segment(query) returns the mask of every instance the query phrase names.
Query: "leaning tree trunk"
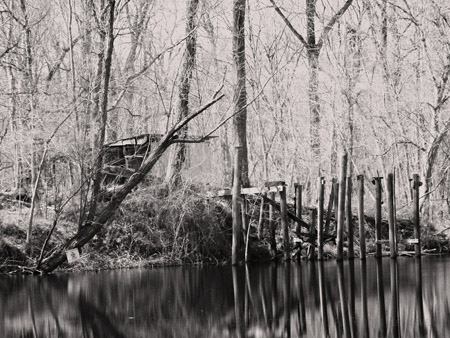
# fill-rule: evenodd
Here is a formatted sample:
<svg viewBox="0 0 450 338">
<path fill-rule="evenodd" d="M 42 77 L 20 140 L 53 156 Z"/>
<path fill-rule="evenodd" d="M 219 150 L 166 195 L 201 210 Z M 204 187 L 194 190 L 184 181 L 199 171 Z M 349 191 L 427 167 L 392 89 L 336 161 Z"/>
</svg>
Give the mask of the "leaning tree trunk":
<svg viewBox="0 0 450 338">
<path fill-rule="evenodd" d="M 179 94 L 178 102 L 177 121 L 189 115 L 189 96 L 193 69 L 195 64 L 197 37 L 196 31 L 196 23 L 197 11 L 199 0 L 188 0 L 186 32 L 188 36 L 186 40 L 186 50 L 184 55 L 184 59 L 181 72 Z M 171 151 L 165 181 L 172 187 L 178 186 L 181 181 L 181 171 L 186 159 L 186 143 L 175 144 Z M 187 137 L 188 129 L 186 125 L 180 132 L 180 137 L 183 138 Z"/>
<path fill-rule="evenodd" d="M 242 146 L 241 163 L 241 178 L 242 186 L 246 187 L 250 184 L 249 180 L 248 163 L 247 132 L 247 104 L 246 81 L 245 54 L 245 0 L 234 0 L 233 5 L 233 55 L 236 79 L 235 81 L 234 104 L 234 116 L 233 121 L 237 139 L 238 146 Z"/>
<path fill-rule="evenodd" d="M 144 178 L 151 170 L 159 159 L 170 145 L 174 142 L 174 135 L 192 120 L 218 101 L 223 98 L 224 94 L 211 101 L 196 112 L 191 114 L 172 127 L 162 138 L 142 164 L 138 171 L 136 171 L 122 187 L 112 197 L 109 203 L 98 213 L 97 213 L 92 221 L 86 222 L 84 226 L 80 228 L 76 234 L 64 244 L 56 248 L 49 257 L 45 258 L 42 262 L 36 269 L 41 272 L 48 273 L 54 270 L 60 265 L 65 262 L 66 258 L 65 251 L 72 248 L 79 248 L 83 246 L 97 234 L 108 220 L 113 216 L 115 212 L 126 197 Z"/>
<path fill-rule="evenodd" d="M 103 149 L 105 138 L 105 134 L 107 122 L 108 110 L 108 104 L 109 86 L 111 74 L 112 57 L 114 46 L 114 22 L 115 0 L 109 0 L 108 5 L 109 6 L 107 39 L 106 50 L 104 54 L 102 88 L 103 89 L 101 98 L 100 113 L 96 116 L 95 121 L 97 127 L 93 150 L 94 158 L 93 175 L 94 179 L 88 217 L 88 221 L 92 221 L 94 219 L 97 207 L 97 202 L 99 197 L 102 175 L 101 171 L 103 166 Z M 98 67 L 102 67 L 100 61 Z"/>
</svg>

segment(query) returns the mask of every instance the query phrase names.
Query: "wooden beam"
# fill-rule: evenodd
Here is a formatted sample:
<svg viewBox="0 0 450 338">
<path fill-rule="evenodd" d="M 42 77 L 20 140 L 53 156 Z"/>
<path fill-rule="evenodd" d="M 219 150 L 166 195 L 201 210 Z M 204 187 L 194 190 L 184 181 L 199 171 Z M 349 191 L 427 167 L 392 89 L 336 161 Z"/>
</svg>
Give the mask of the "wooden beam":
<svg viewBox="0 0 450 338">
<path fill-rule="evenodd" d="M 296 222 L 298 222 L 301 226 L 307 228 L 305 229 L 309 229 L 309 224 L 308 224 L 293 214 L 292 212 L 288 211 L 287 212 L 287 216 Z M 264 200 L 264 202 L 268 203 L 274 207 L 277 211 L 280 211 L 280 205 L 276 202 L 269 198 L 265 196 L 261 196 Z"/>
</svg>

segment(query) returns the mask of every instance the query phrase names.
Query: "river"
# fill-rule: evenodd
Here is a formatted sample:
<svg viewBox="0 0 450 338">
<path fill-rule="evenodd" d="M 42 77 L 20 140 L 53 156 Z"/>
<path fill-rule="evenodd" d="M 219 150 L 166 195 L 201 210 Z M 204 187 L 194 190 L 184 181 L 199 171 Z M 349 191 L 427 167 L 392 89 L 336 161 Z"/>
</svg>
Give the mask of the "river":
<svg viewBox="0 0 450 338">
<path fill-rule="evenodd" d="M 359 261 L 345 261 L 339 265 L 336 261 L 271 264 L 233 267 L 187 267 L 123 270 L 37 276 L 0 276 L 0 337 L 181 337 L 425 337 L 450 337 L 450 257 L 423 257 L 422 259 L 406 258 Z"/>
</svg>

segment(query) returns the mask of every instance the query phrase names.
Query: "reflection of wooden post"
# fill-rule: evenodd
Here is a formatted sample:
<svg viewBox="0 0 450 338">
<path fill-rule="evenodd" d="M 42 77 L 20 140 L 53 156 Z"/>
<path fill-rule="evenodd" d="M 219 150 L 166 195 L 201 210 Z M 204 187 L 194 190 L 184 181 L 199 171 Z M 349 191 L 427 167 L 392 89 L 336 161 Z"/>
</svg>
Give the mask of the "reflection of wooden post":
<svg viewBox="0 0 450 338">
<path fill-rule="evenodd" d="M 280 210 L 281 224 L 283 231 L 284 254 L 285 261 L 290 259 L 290 251 L 289 230 L 288 226 L 287 209 L 286 187 L 283 185 L 280 191 Z"/>
<path fill-rule="evenodd" d="M 388 176 L 387 183 L 388 200 L 389 232 L 390 254 L 390 258 L 397 258 L 396 247 L 396 226 L 395 221 L 394 198 L 394 186 L 393 175 L 391 172 Z"/>
<path fill-rule="evenodd" d="M 367 272 L 366 261 L 364 260 L 362 261 L 361 262 L 360 271 L 361 293 L 361 309 L 363 322 L 362 333 L 363 331 L 362 337 L 369 337 L 368 313 L 368 309 L 367 288 Z"/>
<path fill-rule="evenodd" d="M 302 217 L 302 185 L 301 185 L 297 183 L 294 184 L 295 192 L 295 214 L 300 220 Z M 300 235 L 301 230 L 301 226 L 299 222 L 295 222 L 295 232 Z"/>
<path fill-rule="evenodd" d="M 348 258 L 353 260 L 354 256 L 354 234 L 352 214 L 352 205 L 351 201 L 352 197 L 352 179 L 349 175 L 346 180 L 346 220 L 347 226 L 348 254 Z"/>
<path fill-rule="evenodd" d="M 350 338 L 350 327 L 348 310 L 347 303 L 347 299 L 345 290 L 344 273 L 344 269 L 342 260 L 337 262 L 338 266 L 338 283 L 339 295 L 341 310 L 343 321 L 343 333 L 344 333 L 343 337 L 348 338 Z"/>
<path fill-rule="evenodd" d="M 392 332 L 391 337 L 398 338 L 400 337 L 400 326 L 398 296 L 398 273 L 397 260 L 390 260 L 390 280 L 391 286 L 390 284 L 391 290 L 391 314 Z"/>
<path fill-rule="evenodd" d="M 378 301 L 380 313 L 380 325 L 378 337 L 386 337 L 387 330 L 386 319 L 385 305 L 384 290 L 384 285 L 382 265 L 382 259 L 378 259 L 376 260 L 377 266 L 377 289 Z"/>
<path fill-rule="evenodd" d="M 337 231 L 337 260 L 343 260 L 343 240 L 344 230 L 345 208 L 345 196 L 346 198 L 345 189 L 346 185 L 345 182 L 347 167 L 347 155 L 348 154 L 344 153 L 341 158 L 341 163 L 339 181 L 339 193 L 338 208 Z"/>
<path fill-rule="evenodd" d="M 358 333 L 357 328 L 357 323 L 355 301 L 355 297 L 356 289 L 354 260 L 349 260 L 348 264 L 349 276 L 349 315 L 350 325 L 351 337 L 357 337 Z"/>
<path fill-rule="evenodd" d="M 238 267 L 233 266 L 232 269 L 233 288 L 234 294 L 235 317 L 236 329 L 236 336 L 240 338 L 245 338 L 245 329 L 244 310 L 242 306 L 243 302 L 242 295 L 243 294 L 242 277 L 241 279 L 242 274 L 238 272 Z"/>
<path fill-rule="evenodd" d="M 359 174 L 357 178 L 358 182 L 358 220 L 359 226 L 360 248 L 360 259 L 365 259 L 366 257 L 366 240 L 365 231 L 364 208 L 364 176 Z"/>
<path fill-rule="evenodd" d="M 329 331 L 327 309 L 326 293 L 325 284 L 324 262 L 319 262 L 319 274 L 318 272 L 319 280 L 319 290 L 320 300 L 321 314 L 323 326 L 324 333 L 323 337 L 329 337 Z"/>
<path fill-rule="evenodd" d="M 284 313 L 284 333 L 285 331 L 284 337 L 289 338 L 291 337 L 291 332 L 290 328 L 291 324 L 290 320 L 291 314 L 291 282 L 290 277 L 291 279 L 291 273 L 290 271 L 291 267 L 289 263 L 285 266 L 284 287 L 283 293 Z"/>
<path fill-rule="evenodd" d="M 309 241 L 310 245 L 308 249 L 307 257 L 311 260 L 314 259 L 315 245 L 315 241 L 316 235 L 315 228 L 317 221 L 317 209 L 313 208 L 310 212 L 311 217 L 310 218 L 311 222 L 310 223 L 310 234 Z"/>
<path fill-rule="evenodd" d="M 418 330 L 420 337 L 424 337 L 426 333 L 424 322 L 424 309 L 423 302 L 422 279 L 422 272 L 421 259 L 415 259 L 415 271 L 416 297 L 418 324 Z"/>
<path fill-rule="evenodd" d="M 268 223 L 270 234 L 270 243 L 272 254 L 274 257 L 276 254 L 276 241 L 275 237 L 276 225 L 274 218 L 274 208 L 272 204 L 269 204 L 269 225 Z M 269 198 L 273 201 L 275 201 L 275 192 L 269 192 Z"/>
<path fill-rule="evenodd" d="M 381 208 L 382 202 L 382 196 L 381 177 L 374 177 L 374 180 L 376 188 L 376 208 L 375 217 L 376 239 L 376 250 L 375 257 L 382 257 L 382 244 L 377 241 L 382 241 L 382 230 L 381 226 L 382 220 Z"/>
<path fill-rule="evenodd" d="M 324 254 L 323 250 L 324 240 L 323 216 L 324 210 L 324 194 L 325 182 L 323 177 L 320 177 L 318 181 L 318 190 L 319 194 L 318 203 L 318 208 L 317 206 L 318 213 L 317 217 L 318 217 L 317 221 L 318 241 L 318 259 L 321 260 L 323 259 L 323 254 Z"/>
<path fill-rule="evenodd" d="M 414 188 L 413 197 L 413 202 L 414 224 L 414 233 L 417 243 L 415 243 L 415 255 L 416 257 L 420 257 L 421 253 L 420 226 L 420 220 L 419 211 L 420 213 L 419 204 L 419 189 L 421 185 L 420 179 L 418 174 L 414 174 L 413 177 L 413 190 Z"/>
<path fill-rule="evenodd" d="M 235 159 L 234 168 L 234 176 L 232 192 L 232 226 L 233 230 L 232 237 L 232 264 L 237 265 L 240 259 L 241 243 L 241 217 L 240 213 L 241 205 L 241 178 L 240 180 L 241 172 L 241 165 L 240 167 L 241 159 L 242 147 L 236 147 Z"/>
</svg>

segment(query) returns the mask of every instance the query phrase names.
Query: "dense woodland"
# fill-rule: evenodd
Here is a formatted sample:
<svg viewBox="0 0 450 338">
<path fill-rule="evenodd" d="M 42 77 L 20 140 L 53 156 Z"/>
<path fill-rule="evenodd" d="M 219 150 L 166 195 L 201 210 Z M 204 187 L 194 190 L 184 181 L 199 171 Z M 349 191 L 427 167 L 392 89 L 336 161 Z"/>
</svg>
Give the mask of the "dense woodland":
<svg viewBox="0 0 450 338">
<path fill-rule="evenodd" d="M 423 182 L 421 197 L 423 216 L 429 223 L 442 226 L 450 207 L 448 190 L 450 113 L 448 108 L 450 64 L 450 4 L 444 0 L 354 0 L 340 1 L 243 0 L 225 1 L 203 0 L 83 0 L 53 1 L 1 0 L 0 5 L 0 97 L 0 191 L 3 195 L 24 200 L 28 243 L 32 240 L 34 217 L 48 217 L 56 228 L 61 215 L 70 212 L 79 228 L 78 235 L 67 246 L 81 246 L 94 236 L 132 190 L 149 174 L 164 152 L 170 153 L 164 180 L 171 190 L 195 179 L 180 175 L 187 158 L 186 148 L 195 149 L 205 136 L 219 136 L 208 142 L 211 159 L 210 171 L 202 173 L 202 181 L 213 187 L 231 186 L 232 160 L 236 146 L 243 146 L 242 184 L 260 186 L 264 181 L 283 180 L 290 186 L 297 181 L 306 186 L 306 202 L 313 203 L 316 178 L 321 175 L 329 181 L 336 176 L 339 153 L 349 153 L 348 175 L 366 175 L 368 196 L 372 194 L 371 177 L 396 173 L 397 209 L 407 208 L 413 199 L 410 180 L 415 172 L 420 174 Z M 165 135 L 136 172 L 106 203 L 101 202 L 104 145 L 119 139 L 148 133 Z M 62 258 L 52 263 L 58 265 Z"/>
</svg>

